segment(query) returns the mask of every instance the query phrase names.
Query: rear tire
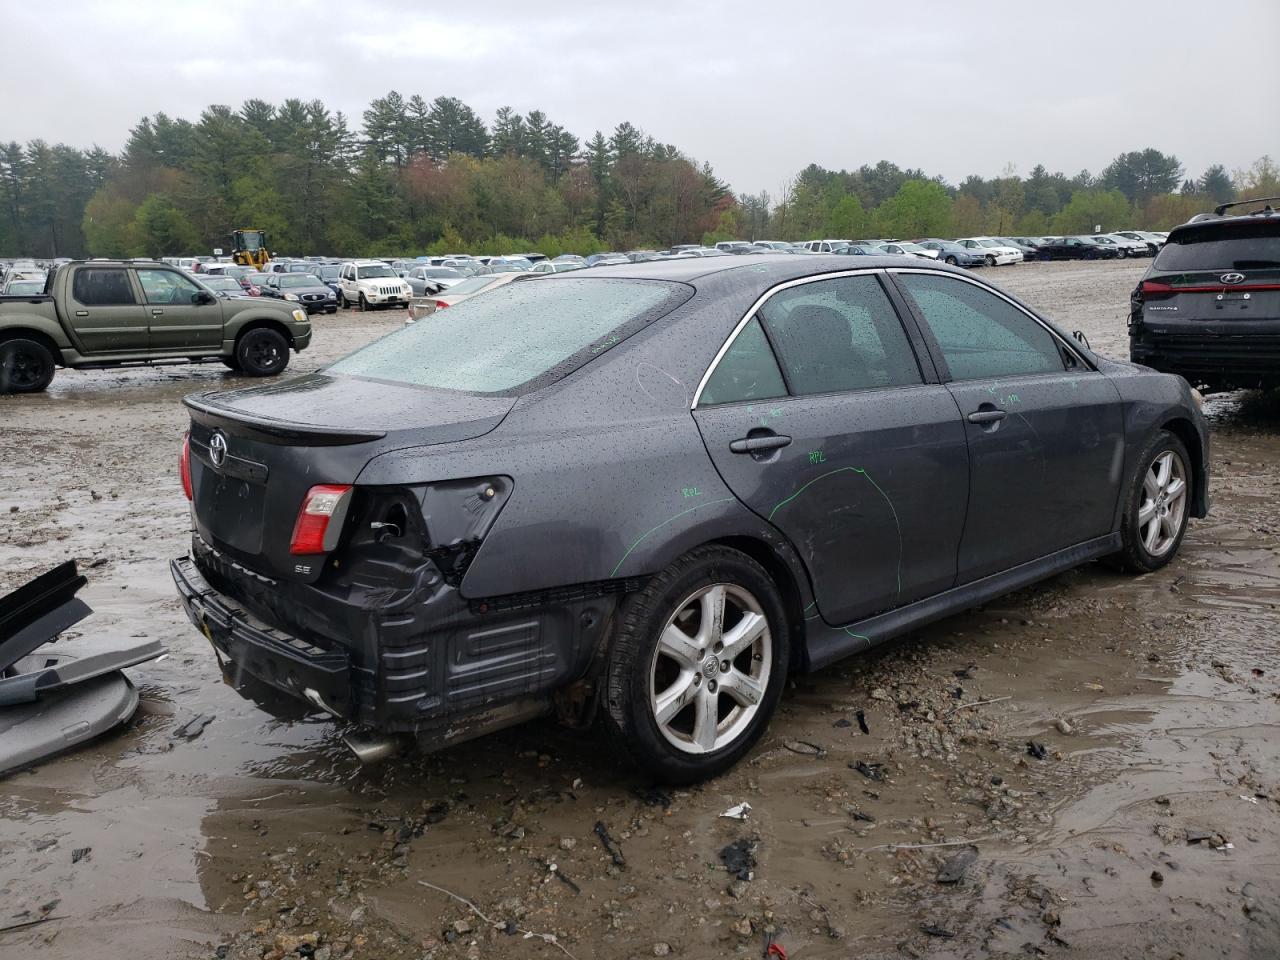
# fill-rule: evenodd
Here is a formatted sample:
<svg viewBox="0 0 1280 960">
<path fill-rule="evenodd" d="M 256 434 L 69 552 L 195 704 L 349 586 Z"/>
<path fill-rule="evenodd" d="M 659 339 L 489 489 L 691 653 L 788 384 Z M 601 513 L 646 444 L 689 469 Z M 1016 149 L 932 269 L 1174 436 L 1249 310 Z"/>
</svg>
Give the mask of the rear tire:
<svg viewBox="0 0 1280 960">
<path fill-rule="evenodd" d="M 235 357 L 239 369 L 248 376 L 261 377 L 277 375 L 285 369 L 289 360 L 289 343 L 279 331 L 269 328 L 261 327 L 249 331 L 242 335 L 237 343 Z"/>
<path fill-rule="evenodd" d="M 1125 488 L 1125 511 L 1121 525 L 1123 545 L 1120 551 L 1108 558 L 1113 565 L 1128 572 L 1138 574 L 1153 572 L 1167 565 L 1178 552 L 1188 524 L 1192 494 L 1191 462 L 1185 446 L 1177 436 L 1163 429 L 1149 443 L 1137 461 L 1138 466 Z"/>
<path fill-rule="evenodd" d="M 604 724 L 617 743 L 647 774 L 667 783 L 690 783 L 718 775 L 738 762 L 760 738 L 782 694 L 789 662 L 788 620 L 778 588 L 765 570 L 750 557 L 726 547 L 706 545 L 680 558 L 621 603 L 604 671 Z"/>
<path fill-rule="evenodd" d="M 48 346 L 38 340 L 25 337 L 15 337 L 0 342 L 0 394 L 15 393 L 34 393 L 44 391 L 52 381 L 55 371 L 55 358 Z"/>
</svg>

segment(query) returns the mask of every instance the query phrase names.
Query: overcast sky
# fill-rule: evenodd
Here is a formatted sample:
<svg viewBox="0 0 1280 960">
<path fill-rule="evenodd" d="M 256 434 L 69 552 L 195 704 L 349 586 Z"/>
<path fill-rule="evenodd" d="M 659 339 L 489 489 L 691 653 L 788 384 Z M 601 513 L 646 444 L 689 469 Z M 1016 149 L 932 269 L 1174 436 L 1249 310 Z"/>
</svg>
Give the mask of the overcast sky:
<svg viewBox="0 0 1280 960">
<path fill-rule="evenodd" d="M 658 3 L 410 2 L 197 2 L 6 2 L 0 141 L 43 139 L 118 150 L 138 118 L 160 111 L 194 120 L 208 103 L 239 104 L 248 97 L 320 99 L 358 124 L 368 100 L 387 93 L 458 96 L 490 122 L 498 106 L 541 110 L 583 139 L 626 120 L 712 167 L 738 191 L 776 193 L 781 182 L 811 162 L 846 169 L 884 159 L 958 181 L 971 172 L 994 177 L 1010 164 L 1024 176 L 1037 162 L 1071 175 L 1086 167 L 1096 173 L 1119 152 L 1150 146 L 1178 155 L 1192 177 L 1216 161 L 1234 170 L 1267 153 L 1280 160 L 1280 58 L 1270 52 L 1280 34 L 1280 0 L 1238 0 L 1052 4 L 983 2 L 828 3 L 817 0 Z"/>
</svg>

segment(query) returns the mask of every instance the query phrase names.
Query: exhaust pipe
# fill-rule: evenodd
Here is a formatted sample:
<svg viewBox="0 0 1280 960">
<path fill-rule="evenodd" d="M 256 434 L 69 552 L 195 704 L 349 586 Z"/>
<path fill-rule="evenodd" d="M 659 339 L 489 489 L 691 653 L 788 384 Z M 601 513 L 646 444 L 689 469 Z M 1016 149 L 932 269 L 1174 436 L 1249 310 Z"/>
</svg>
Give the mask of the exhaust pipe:
<svg viewBox="0 0 1280 960">
<path fill-rule="evenodd" d="M 370 765 L 389 759 L 400 752 L 402 741 L 395 737 L 359 731 L 353 731 L 342 736 L 345 744 L 363 765 Z"/>
</svg>

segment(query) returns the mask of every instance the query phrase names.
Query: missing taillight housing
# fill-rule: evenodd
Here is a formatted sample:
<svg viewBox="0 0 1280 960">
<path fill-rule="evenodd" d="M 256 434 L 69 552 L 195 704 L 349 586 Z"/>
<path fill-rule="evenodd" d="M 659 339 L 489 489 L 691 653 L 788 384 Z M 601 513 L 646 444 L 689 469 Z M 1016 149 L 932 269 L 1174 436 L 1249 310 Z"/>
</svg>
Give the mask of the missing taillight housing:
<svg viewBox="0 0 1280 960">
<path fill-rule="evenodd" d="M 290 542 L 290 554 L 295 555 L 311 555 L 330 552 L 336 548 L 351 497 L 352 485 L 324 484 L 310 487 L 303 499 Z"/>
<path fill-rule="evenodd" d="M 190 435 L 188 431 L 183 438 L 180 455 L 180 479 L 185 496 L 188 501 L 193 501 L 193 492 L 190 467 Z"/>
</svg>

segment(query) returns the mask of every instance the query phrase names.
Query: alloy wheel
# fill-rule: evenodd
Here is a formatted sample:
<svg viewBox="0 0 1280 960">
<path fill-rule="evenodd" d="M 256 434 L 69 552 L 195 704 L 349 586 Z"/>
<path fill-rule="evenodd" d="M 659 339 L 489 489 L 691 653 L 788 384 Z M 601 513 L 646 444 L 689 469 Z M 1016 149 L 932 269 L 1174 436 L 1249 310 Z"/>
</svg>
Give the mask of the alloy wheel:
<svg viewBox="0 0 1280 960">
<path fill-rule="evenodd" d="M 1173 548 L 1182 530 L 1186 514 L 1187 494 L 1186 469 L 1181 457 L 1174 450 L 1165 450 L 1158 454 L 1149 466 L 1144 476 L 1137 524 L 1144 549 L 1153 557 L 1162 557 Z"/>
<path fill-rule="evenodd" d="M 678 604 L 659 637 L 649 669 L 649 709 L 664 739 L 681 751 L 696 754 L 711 753 L 730 745 L 749 728 L 768 687 L 772 656 L 772 639 L 768 621 L 758 600 L 751 592 L 736 584 L 716 583 L 702 587 Z"/>
</svg>

